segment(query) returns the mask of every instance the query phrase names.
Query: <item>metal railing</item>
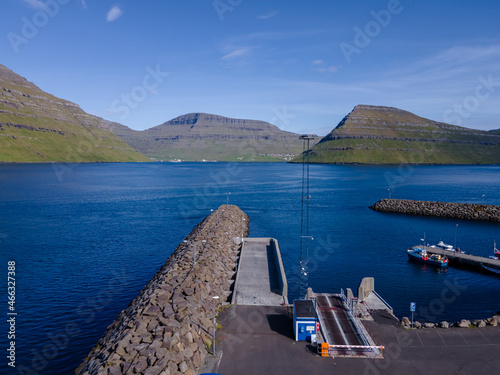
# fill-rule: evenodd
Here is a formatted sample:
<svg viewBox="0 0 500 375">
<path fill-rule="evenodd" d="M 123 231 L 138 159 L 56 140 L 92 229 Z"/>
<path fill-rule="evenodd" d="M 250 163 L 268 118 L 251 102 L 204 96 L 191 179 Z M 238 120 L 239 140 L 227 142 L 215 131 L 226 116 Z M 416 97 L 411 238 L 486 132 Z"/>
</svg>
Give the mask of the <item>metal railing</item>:
<svg viewBox="0 0 500 375">
<path fill-rule="evenodd" d="M 344 290 L 342 287 L 340 294 L 340 296 L 346 308 L 349 310 L 347 306 L 347 298 L 345 294 Z"/>
<path fill-rule="evenodd" d="M 372 349 L 379 348 L 379 346 L 374 345 L 375 343 L 371 335 L 367 330 L 365 326 L 358 317 L 353 314 L 353 311 L 348 307 L 349 303 L 342 288 L 340 295 L 346 309 L 348 317 L 354 326 L 362 341 L 364 345 L 360 346 L 350 346 L 353 347 L 368 348 Z"/>
<path fill-rule="evenodd" d="M 356 332 L 358 332 L 363 342 L 366 346 L 370 346 L 371 343 L 369 341 L 367 337 L 369 337 L 368 333 L 364 327 L 364 325 L 356 318 L 355 318 L 350 310 L 347 310 L 347 313 L 350 320 L 356 328 Z"/>
<path fill-rule="evenodd" d="M 385 305 L 389 308 L 391 312 L 394 311 L 391 305 L 389 305 L 389 303 L 382 298 L 374 289 L 373 292 Z"/>
<path fill-rule="evenodd" d="M 384 346 L 374 346 L 352 345 L 332 345 L 325 343 L 321 343 L 318 347 L 317 351 L 319 355 L 324 357 L 329 355 L 331 351 L 344 349 L 352 353 L 358 351 L 366 352 L 368 350 L 375 354 L 376 357 L 383 358 L 383 352 Z"/>
<path fill-rule="evenodd" d="M 361 340 L 364 345 L 333 345 L 325 342 L 320 344 L 317 349 L 319 355 L 324 356 L 328 356 L 330 350 L 339 349 L 344 349 L 352 355 L 353 357 L 357 351 L 370 351 L 377 358 L 383 358 L 383 346 L 379 345 L 375 345 L 375 342 L 360 319 L 354 316 L 352 309 L 349 308 L 349 304 L 344 289 L 341 289 L 340 294 L 333 294 L 333 295 L 341 298 L 347 313 L 347 317 L 353 325 Z M 320 314 L 318 314 L 322 329 L 324 327 L 324 323 Z"/>
</svg>

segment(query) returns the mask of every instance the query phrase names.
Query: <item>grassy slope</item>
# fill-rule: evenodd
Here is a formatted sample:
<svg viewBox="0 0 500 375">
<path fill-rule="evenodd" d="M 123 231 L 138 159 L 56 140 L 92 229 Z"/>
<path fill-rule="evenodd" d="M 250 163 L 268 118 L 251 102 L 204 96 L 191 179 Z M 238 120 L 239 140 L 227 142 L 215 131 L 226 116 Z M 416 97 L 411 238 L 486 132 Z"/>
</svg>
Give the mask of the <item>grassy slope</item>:
<svg viewBox="0 0 500 375">
<path fill-rule="evenodd" d="M 310 156 L 311 162 L 322 163 L 398 164 L 402 163 L 421 164 L 500 164 L 500 137 L 493 132 L 479 131 L 432 121 L 420 117 L 405 111 L 398 110 L 394 112 L 381 110 L 373 107 L 358 106 L 328 135 L 317 145 L 312 150 Z M 300 162 L 302 158 L 298 158 L 294 161 Z"/>
<path fill-rule="evenodd" d="M 374 164 L 494 164 L 500 164 L 500 146 L 486 146 L 475 144 L 462 144 L 436 143 L 412 141 L 408 142 L 389 140 L 370 140 L 361 144 L 359 140 L 347 139 L 341 139 L 319 145 L 313 149 L 310 158 L 311 162 L 320 163 L 351 163 Z M 333 142 L 336 148 L 331 148 Z M 337 148 L 348 148 L 343 150 Z"/>
<path fill-rule="evenodd" d="M 297 134 L 282 131 L 273 125 L 259 121 L 231 119 L 221 116 L 206 114 L 186 114 L 156 127 L 139 132 L 115 125 L 110 128 L 125 141 L 148 156 L 160 160 L 171 160 L 175 159 L 188 160 L 251 161 L 283 161 L 286 155 L 299 154 L 302 150 L 302 144 Z M 193 117 L 198 116 L 197 121 L 193 123 Z"/>
<path fill-rule="evenodd" d="M 86 162 L 148 161 L 150 160 L 109 131 L 102 128 L 101 119 L 87 114 L 76 105 L 48 94 L 44 92 L 34 85 L 0 65 L 0 161 L 7 162 L 51 162 L 55 161 L 74 162 Z"/>
</svg>

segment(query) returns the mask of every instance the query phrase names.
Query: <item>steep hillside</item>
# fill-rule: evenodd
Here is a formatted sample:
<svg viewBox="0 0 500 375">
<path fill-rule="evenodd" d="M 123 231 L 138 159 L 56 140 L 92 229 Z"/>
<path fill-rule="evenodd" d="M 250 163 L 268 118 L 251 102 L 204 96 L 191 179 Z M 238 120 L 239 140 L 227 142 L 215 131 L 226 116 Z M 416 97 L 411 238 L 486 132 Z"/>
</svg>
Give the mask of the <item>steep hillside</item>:
<svg viewBox="0 0 500 375">
<path fill-rule="evenodd" d="M 68 101 L 55 97 L 43 91 L 32 83 L 0 64 L 0 162 L 51 162 L 55 161 L 74 162 L 94 162 L 151 161 L 108 130 L 109 122 L 98 117 L 87 114 L 77 105 Z"/>
<path fill-rule="evenodd" d="M 434 121 L 423 118 L 406 111 L 395 108 L 378 106 L 358 105 L 326 136 L 315 146 L 310 150 L 310 160 L 314 163 L 352 163 L 375 164 L 398 164 L 402 163 L 421 164 L 500 164 L 500 135 L 498 131 L 487 131 L 475 130 Z M 297 158 L 293 161 L 300 162 L 302 158 Z"/>
<path fill-rule="evenodd" d="M 283 131 L 274 125 L 261 121 L 228 118 L 216 115 L 201 113 L 190 113 L 173 119 L 155 127 L 142 131 L 135 131 L 123 126 L 115 124 L 110 125 L 109 129 L 119 136 L 126 142 L 149 157 L 159 160 L 174 160 L 178 159 L 189 161 L 209 160 L 226 161 L 279 161 L 288 160 L 302 152 L 302 144 L 298 134 Z"/>
</svg>

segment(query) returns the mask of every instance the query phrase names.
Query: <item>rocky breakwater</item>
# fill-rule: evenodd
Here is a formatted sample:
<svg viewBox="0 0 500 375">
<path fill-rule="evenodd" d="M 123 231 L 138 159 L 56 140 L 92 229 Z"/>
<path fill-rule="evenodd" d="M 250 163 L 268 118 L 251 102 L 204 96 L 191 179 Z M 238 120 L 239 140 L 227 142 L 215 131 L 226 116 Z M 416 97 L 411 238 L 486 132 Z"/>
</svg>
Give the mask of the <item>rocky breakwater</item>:
<svg viewBox="0 0 500 375">
<path fill-rule="evenodd" d="M 247 236 L 249 219 L 237 206 L 223 205 L 200 223 L 177 248 L 167 261 L 140 293 L 109 327 L 106 332 L 75 372 L 78 375 L 124 374 L 167 375 L 181 374 L 194 375 L 206 356 L 211 343 L 212 313 L 213 296 L 219 296 L 216 307 L 228 300 L 235 277 L 237 255 L 240 249 L 241 237 Z M 196 241 L 197 255 L 196 262 L 193 266 L 193 242 Z"/>
<path fill-rule="evenodd" d="M 485 319 L 478 319 L 470 321 L 471 320 L 463 319 L 455 323 L 451 323 L 446 321 L 442 321 L 439 323 L 430 322 L 422 323 L 418 321 L 414 321 L 413 328 L 419 329 L 426 328 L 437 328 L 437 327 L 446 329 L 455 327 L 460 328 L 482 328 L 488 326 L 492 326 L 497 327 L 500 323 L 500 311 L 496 312 L 498 313 L 489 318 Z M 410 329 L 412 328 L 410 320 L 408 317 L 403 317 L 401 320 L 401 326 L 405 329 Z"/>
<path fill-rule="evenodd" d="M 496 222 L 500 222 L 500 206 L 479 204 L 420 201 L 396 199 L 383 199 L 368 208 L 377 211 L 418 215 L 452 218 L 470 220 L 479 220 Z"/>
</svg>

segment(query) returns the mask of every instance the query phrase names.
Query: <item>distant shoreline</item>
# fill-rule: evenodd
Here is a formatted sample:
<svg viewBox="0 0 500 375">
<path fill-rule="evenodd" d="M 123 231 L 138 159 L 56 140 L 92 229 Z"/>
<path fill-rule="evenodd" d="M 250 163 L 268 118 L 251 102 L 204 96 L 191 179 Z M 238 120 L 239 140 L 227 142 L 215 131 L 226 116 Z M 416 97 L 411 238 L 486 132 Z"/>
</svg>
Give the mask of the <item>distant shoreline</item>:
<svg viewBox="0 0 500 375">
<path fill-rule="evenodd" d="M 224 160 L 204 161 L 187 161 L 189 160 L 181 161 L 156 161 L 150 160 L 152 161 L 0 161 L 0 164 L 143 164 L 156 163 L 160 164 L 169 163 L 173 164 L 186 163 L 235 163 L 248 164 L 252 163 L 267 164 L 272 164 L 276 163 L 285 164 L 302 164 L 301 162 L 285 161 L 228 161 Z M 413 166 L 411 167 L 427 166 L 500 166 L 500 164 L 450 164 L 428 163 L 421 163 L 417 164 L 413 163 L 362 163 L 354 162 L 350 163 L 334 162 L 330 163 L 326 162 L 312 162 L 309 164 L 326 165 L 353 166 L 393 167 L 402 166 Z"/>
</svg>

